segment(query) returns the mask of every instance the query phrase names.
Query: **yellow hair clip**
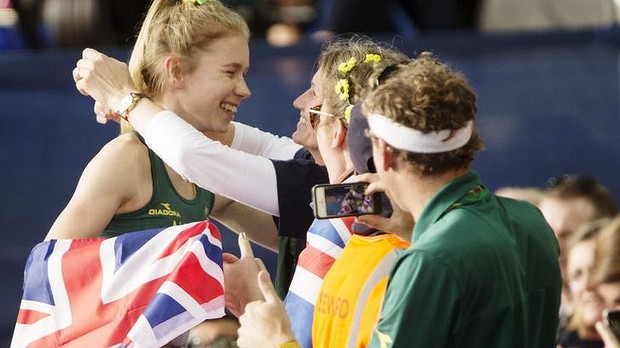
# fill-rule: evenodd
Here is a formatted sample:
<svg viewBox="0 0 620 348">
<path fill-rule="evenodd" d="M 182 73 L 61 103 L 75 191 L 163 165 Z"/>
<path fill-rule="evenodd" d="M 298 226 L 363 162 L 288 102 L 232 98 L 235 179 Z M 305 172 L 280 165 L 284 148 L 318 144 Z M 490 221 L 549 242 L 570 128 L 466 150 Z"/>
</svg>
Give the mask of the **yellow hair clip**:
<svg viewBox="0 0 620 348">
<path fill-rule="evenodd" d="M 339 72 L 346 76 L 355 66 L 357 62 L 357 60 L 355 57 L 351 57 L 347 62 L 340 63 L 338 69 Z"/>
<path fill-rule="evenodd" d="M 347 103 L 344 113 L 344 118 L 347 124 L 349 124 L 351 116 L 351 111 L 353 107 L 349 100 L 350 94 L 350 87 L 349 82 L 347 76 L 350 71 L 355 67 L 357 63 L 357 59 L 355 57 L 351 57 L 348 61 L 340 63 L 338 66 L 339 79 L 338 80 L 335 87 L 335 91 L 339 97 L 339 99 Z M 378 54 L 366 54 L 363 63 L 377 62 L 381 62 L 381 56 Z"/>
<path fill-rule="evenodd" d="M 190 2 L 197 5 L 202 5 L 208 2 L 210 0 L 184 0 Z"/>
<path fill-rule="evenodd" d="M 354 106 L 349 104 L 346 108 L 344 113 L 344 117 L 348 126 L 349 123 L 350 125 L 351 113 L 353 107 Z"/>
<path fill-rule="evenodd" d="M 343 79 L 339 79 L 335 87 L 335 91 L 339 96 L 340 100 L 349 102 L 348 101 L 349 97 L 349 83 L 347 79 L 345 78 L 341 78 Z"/>
<path fill-rule="evenodd" d="M 381 56 L 378 54 L 366 54 L 365 58 L 364 63 L 368 63 L 372 61 L 379 62 L 381 61 Z"/>
</svg>

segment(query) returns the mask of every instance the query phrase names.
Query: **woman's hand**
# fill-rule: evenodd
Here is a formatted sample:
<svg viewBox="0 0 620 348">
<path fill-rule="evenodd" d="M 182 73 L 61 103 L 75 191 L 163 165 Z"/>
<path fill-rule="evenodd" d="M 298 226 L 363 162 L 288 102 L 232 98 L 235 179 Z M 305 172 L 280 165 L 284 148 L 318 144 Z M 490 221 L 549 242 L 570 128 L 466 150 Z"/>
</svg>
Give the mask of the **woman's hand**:
<svg viewBox="0 0 620 348">
<path fill-rule="evenodd" d="M 110 57 L 93 49 L 87 48 L 83 50 L 81 59 L 77 61 L 76 66 L 72 72 L 73 78 L 77 88 L 80 93 L 86 96 L 90 96 L 96 101 L 95 110 L 98 122 L 103 123 L 108 120 L 118 120 L 118 116 L 113 111 L 117 109 L 118 104 L 123 97 L 136 90 L 131 80 L 127 64 Z"/>
<path fill-rule="evenodd" d="M 277 347 L 281 344 L 295 340 L 291 328 L 291 324 L 286 312 L 283 302 L 279 298 L 266 271 L 261 271 L 258 276 L 258 285 L 265 300 L 255 301 L 250 303 L 246 306 L 244 314 L 239 318 L 240 326 L 238 331 L 239 335 L 237 342 L 239 347 Z"/>
<path fill-rule="evenodd" d="M 245 234 L 245 232 L 239 235 L 238 242 L 241 254 L 240 258 L 228 253 L 223 253 L 223 262 L 226 306 L 231 313 L 237 317 L 243 314 L 244 308 L 250 302 L 263 299 L 261 292 L 256 281 L 259 272 L 266 269 L 261 260 L 254 257 L 250 243 Z"/>
</svg>

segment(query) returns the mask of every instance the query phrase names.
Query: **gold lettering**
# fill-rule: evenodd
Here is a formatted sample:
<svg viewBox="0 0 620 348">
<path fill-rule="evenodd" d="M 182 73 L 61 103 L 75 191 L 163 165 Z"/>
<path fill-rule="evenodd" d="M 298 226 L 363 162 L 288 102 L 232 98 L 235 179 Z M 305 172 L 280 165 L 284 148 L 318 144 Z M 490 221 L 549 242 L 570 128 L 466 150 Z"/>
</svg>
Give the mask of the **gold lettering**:
<svg viewBox="0 0 620 348">
<path fill-rule="evenodd" d="M 149 209 L 148 211 L 148 215 L 155 215 L 170 216 L 179 217 L 180 219 L 181 215 L 176 211 L 169 210 L 155 209 Z"/>
<path fill-rule="evenodd" d="M 348 300 L 341 298 L 340 299 L 340 306 L 339 317 L 342 318 L 346 318 L 348 314 L 349 310 L 349 304 Z"/>
<path fill-rule="evenodd" d="M 317 308 L 321 313 L 342 318 L 346 318 L 349 313 L 349 303 L 347 299 L 333 296 L 329 294 L 324 293 L 320 293 L 319 298 L 317 302 Z"/>
</svg>

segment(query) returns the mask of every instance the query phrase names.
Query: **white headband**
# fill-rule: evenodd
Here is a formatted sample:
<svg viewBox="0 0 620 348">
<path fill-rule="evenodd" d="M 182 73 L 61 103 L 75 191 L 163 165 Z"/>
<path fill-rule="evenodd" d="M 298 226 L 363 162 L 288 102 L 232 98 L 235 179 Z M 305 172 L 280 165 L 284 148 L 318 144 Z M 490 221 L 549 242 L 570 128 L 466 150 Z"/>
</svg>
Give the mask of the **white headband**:
<svg viewBox="0 0 620 348">
<path fill-rule="evenodd" d="M 400 124 L 385 116 L 378 114 L 370 114 L 367 118 L 370 130 L 377 136 L 393 147 L 415 153 L 439 153 L 451 151 L 459 148 L 465 145 L 471 137 L 473 126 L 473 121 L 468 121 L 462 128 L 455 130 L 448 129 L 426 133 L 420 131 Z"/>
</svg>

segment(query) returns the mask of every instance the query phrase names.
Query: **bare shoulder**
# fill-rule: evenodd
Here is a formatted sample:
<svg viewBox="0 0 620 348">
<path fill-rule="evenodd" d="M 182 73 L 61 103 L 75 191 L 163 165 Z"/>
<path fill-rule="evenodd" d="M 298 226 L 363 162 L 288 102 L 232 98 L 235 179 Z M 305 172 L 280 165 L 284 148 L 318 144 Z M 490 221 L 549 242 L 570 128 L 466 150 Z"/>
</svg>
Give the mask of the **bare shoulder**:
<svg viewBox="0 0 620 348">
<path fill-rule="evenodd" d="M 143 156 L 148 153 L 146 145 L 139 140 L 138 136 L 134 133 L 125 133 L 120 135 L 113 139 L 109 142 L 102 148 L 101 152 L 110 152 L 116 154 L 121 153 L 127 156 Z"/>
<path fill-rule="evenodd" d="M 93 159 L 89 165 L 96 168 L 96 170 L 102 170 L 109 174 L 120 175 L 126 180 L 135 181 L 143 180 L 146 175 L 150 175 L 150 162 L 147 148 L 134 133 L 125 133 L 115 138 L 106 144 Z"/>
</svg>

